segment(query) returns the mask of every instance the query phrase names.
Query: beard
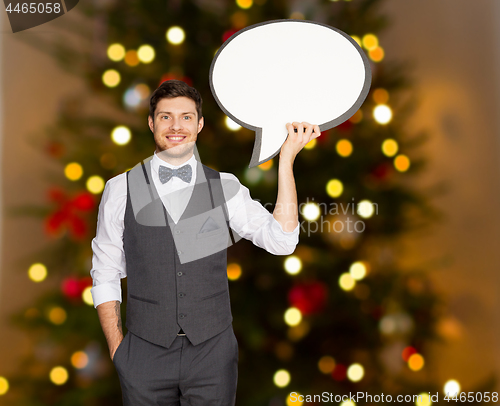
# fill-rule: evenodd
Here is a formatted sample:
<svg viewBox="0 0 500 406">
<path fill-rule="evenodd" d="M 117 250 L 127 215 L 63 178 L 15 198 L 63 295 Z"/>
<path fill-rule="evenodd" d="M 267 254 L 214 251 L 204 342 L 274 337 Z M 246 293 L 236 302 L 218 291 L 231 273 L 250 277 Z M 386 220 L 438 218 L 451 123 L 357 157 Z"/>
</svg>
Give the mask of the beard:
<svg viewBox="0 0 500 406">
<path fill-rule="evenodd" d="M 191 141 L 193 142 L 188 142 L 177 145 L 170 147 L 163 146 L 159 147 L 157 145 L 157 153 L 161 158 L 165 158 L 166 161 L 169 158 L 178 159 L 189 156 L 194 152 L 195 142 Z"/>
</svg>

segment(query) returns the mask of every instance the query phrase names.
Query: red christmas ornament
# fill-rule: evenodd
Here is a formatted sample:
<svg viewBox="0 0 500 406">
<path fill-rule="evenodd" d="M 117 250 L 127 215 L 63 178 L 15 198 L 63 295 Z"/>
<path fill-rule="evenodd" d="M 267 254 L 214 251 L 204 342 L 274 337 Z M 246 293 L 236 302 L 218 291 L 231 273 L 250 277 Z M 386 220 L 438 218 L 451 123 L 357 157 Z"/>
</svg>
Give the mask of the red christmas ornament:
<svg viewBox="0 0 500 406">
<path fill-rule="evenodd" d="M 57 210 L 45 219 L 45 229 L 47 234 L 51 236 L 56 236 L 68 229 L 72 237 L 77 240 L 82 239 L 87 234 L 87 225 L 85 221 L 82 217 L 83 213 L 93 210 L 96 204 L 93 195 L 88 192 L 80 192 L 73 198 L 68 198 L 64 192 L 56 187 L 49 190 L 49 199 L 58 206 Z"/>
<path fill-rule="evenodd" d="M 376 179 L 381 180 L 386 180 L 388 176 L 392 173 L 392 165 L 387 162 L 384 162 L 375 167 L 375 168 L 372 172 L 372 174 Z"/>
<path fill-rule="evenodd" d="M 86 233 L 87 229 L 87 227 L 86 222 L 82 219 L 76 216 L 72 216 L 70 219 L 69 217 L 68 226 L 71 234 L 74 239 L 78 240 L 84 237 Z"/>
<path fill-rule="evenodd" d="M 68 300 L 75 301 L 81 301 L 83 292 L 87 287 L 92 286 L 92 278 L 89 276 L 81 278 L 73 277 L 75 276 L 71 276 L 64 279 L 61 284 L 61 290 L 64 295 Z"/>
<path fill-rule="evenodd" d="M 289 303 L 300 310 L 303 315 L 318 313 L 322 311 L 326 305 L 327 293 L 327 288 L 325 284 L 317 281 L 302 283 L 295 286 L 291 289 L 288 295 Z"/>
<path fill-rule="evenodd" d="M 405 362 L 408 362 L 410 356 L 416 353 L 417 353 L 417 351 L 414 347 L 408 346 L 402 352 L 402 357 Z"/>
<path fill-rule="evenodd" d="M 170 80 L 180 80 L 184 82 L 190 86 L 192 86 L 192 81 L 189 77 L 185 76 L 181 76 L 174 73 L 172 73 L 168 72 L 170 73 L 166 73 L 161 77 L 159 85 L 160 85 L 164 82 Z"/>
<path fill-rule="evenodd" d="M 80 282 L 76 277 L 67 277 L 62 281 L 61 288 L 62 292 L 66 298 L 70 299 L 74 299 L 81 298 L 82 291 L 81 287 Z"/>
<path fill-rule="evenodd" d="M 222 38 L 222 42 L 224 42 L 228 39 L 239 30 L 232 29 L 224 32 Z"/>
<path fill-rule="evenodd" d="M 56 236 L 61 230 L 62 226 L 65 222 L 67 217 L 65 213 L 60 211 L 53 214 L 48 218 L 45 221 L 45 230 L 48 235 L 52 236 Z"/>
<path fill-rule="evenodd" d="M 329 130 L 327 130 L 321 131 L 321 135 L 320 136 L 316 138 L 316 140 L 318 143 L 319 144 L 323 144 L 327 142 L 331 133 L 331 129 Z"/>
<path fill-rule="evenodd" d="M 350 120 L 346 120 L 346 121 L 342 123 L 335 127 L 339 130 L 343 132 L 347 132 L 350 131 L 353 126 L 353 124 Z"/>
<path fill-rule="evenodd" d="M 76 209 L 84 211 L 89 211 L 93 209 L 95 204 L 94 198 L 92 194 L 89 192 L 84 192 L 77 194 L 73 200 L 74 206 Z"/>
<path fill-rule="evenodd" d="M 92 278 L 89 276 L 85 277 L 84 277 L 79 280 L 79 287 L 81 292 L 83 292 L 87 287 L 92 286 L 93 282 Z"/>
<path fill-rule="evenodd" d="M 337 364 L 331 374 L 333 379 L 340 381 L 344 380 L 346 377 L 347 367 L 342 364 Z"/>
</svg>

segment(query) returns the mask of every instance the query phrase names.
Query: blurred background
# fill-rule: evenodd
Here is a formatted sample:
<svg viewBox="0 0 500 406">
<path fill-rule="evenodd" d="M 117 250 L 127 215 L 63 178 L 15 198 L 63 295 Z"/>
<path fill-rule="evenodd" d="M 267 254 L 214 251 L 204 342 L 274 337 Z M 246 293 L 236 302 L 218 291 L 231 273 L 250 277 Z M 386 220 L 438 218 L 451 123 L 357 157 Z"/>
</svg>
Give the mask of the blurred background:
<svg viewBox="0 0 500 406">
<path fill-rule="evenodd" d="M 253 199 L 275 203 L 278 159 L 248 170 L 254 134 L 227 120 L 209 92 L 208 73 L 213 56 L 222 43 L 241 28 L 269 20 L 285 18 L 313 20 L 335 26 L 355 38 L 371 60 L 372 88 L 363 106 L 349 121 L 329 131 L 301 152 L 294 165 L 302 222 L 309 231 L 315 223 L 338 225 L 361 220 L 366 227 L 362 233 L 324 229 L 301 233 L 298 248 L 291 257 L 273 256 L 243 240 L 228 251 L 228 272 L 235 330 L 240 349 L 237 405 L 288 405 L 290 391 L 310 396 L 325 391 L 338 394 L 361 391 L 371 394 L 438 394 L 474 391 L 483 394 L 499 390 L 497 378 L 500 372 L 498 283 L 500 226 L 499 166 L 500 100 L 500 4 L 494 0 L 361 0 L 315 1 L 265 0 L 182 0 L 141 2 L 105 0 L 80 2 L 70 13 L 43 25 L 13 35 L 6 12 L 1 17 L 1 158 L 2 162 L 0 304 L 0 405 L 121 405 L 120 387 L 90 295 L 91 240 L 95 235 L 97 209 L 105 182 L 154 153 L 154 142 L 146 124 L 149 95 L 164 80 L 179 78 L 201 90 L 206 125 L 197 142 L 202 163 L 223 172 L 232 172 L 250 189 Z M 319 203 L 345 205 L 356 201 L 356 213 L 324 213 Z M 316 57 L 303 54 L 299 63 L 316 63 Z M 483 402 L 478 394 L 471 403 Z M 432 403 L 424 397 L 420 406 Z"/>
</svg>

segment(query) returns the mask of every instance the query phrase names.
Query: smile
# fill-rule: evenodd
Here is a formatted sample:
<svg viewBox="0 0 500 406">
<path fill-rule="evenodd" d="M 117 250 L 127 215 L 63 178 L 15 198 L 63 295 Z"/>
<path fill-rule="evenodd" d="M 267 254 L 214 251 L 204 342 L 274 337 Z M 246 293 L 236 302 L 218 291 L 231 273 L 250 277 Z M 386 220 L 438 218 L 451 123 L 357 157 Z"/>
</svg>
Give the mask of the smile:
<svg viewBox="0 0 500 406">
<path fill-rule="evenodd" d="M 167 136 L 168 139 L 172 141 L 181 141 L 185 138 L 187 137 L 184 136 Z"/>
</svg>

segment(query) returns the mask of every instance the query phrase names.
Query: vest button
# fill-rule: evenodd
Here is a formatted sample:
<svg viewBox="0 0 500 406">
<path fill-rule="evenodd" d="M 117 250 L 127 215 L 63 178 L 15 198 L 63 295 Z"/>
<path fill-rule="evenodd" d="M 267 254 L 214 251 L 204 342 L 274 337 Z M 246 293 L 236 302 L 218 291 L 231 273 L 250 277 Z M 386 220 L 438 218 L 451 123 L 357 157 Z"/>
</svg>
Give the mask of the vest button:
<svg viewBox="0 0 500 406">
<path fill-rule="evenodd" d="M 182 251 L 178 250 L 177 252 L 179 255 L 182 254 Z"/>
<path fill-rule="evenodd" d="M 183 274 L 183 272 L 179 272 L 181 271 L 177 272 L 178 277 L 179 276 L 182 276 Z"/>
<path fill-rule="evenodd" d="M 185 314 L 181 313 L 179 314 L 179 318 L 184 318 L 187 316 Z"/>
<path fill-rule="evenodd" d="M 186 294 L 182 292 L 177 295 L 180 297 L 184 297 L 185 295 Z"/>
<path fill-rule="evenodd" d="M 175 230 L 176 235 L 177 234 L 180 234 L 181 231 L 179 230 Z"/>
</svg>

